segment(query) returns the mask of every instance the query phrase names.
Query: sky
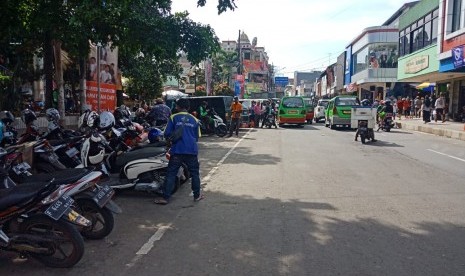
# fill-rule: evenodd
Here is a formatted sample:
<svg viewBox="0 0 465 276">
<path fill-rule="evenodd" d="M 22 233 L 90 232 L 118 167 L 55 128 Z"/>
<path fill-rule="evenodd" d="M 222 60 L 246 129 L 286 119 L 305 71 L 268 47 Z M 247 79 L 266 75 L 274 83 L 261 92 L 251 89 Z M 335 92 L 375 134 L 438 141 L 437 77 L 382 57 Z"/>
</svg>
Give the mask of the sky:
<svg viewBox="0 0 465 276">
<path fill-rule="evenodd" d="M 217 8 L 218 0 L 207 0 L 206 7 L 196 7 L 197 0 L 172 0 L 172 12 L 188 11 L 192 20 L 212 27 L 220 41 L 227 40 L 237 40 L 240 30 L 245 32 L 248 36 L 250 41 L 257 36 L 257 46 L 265 48 L 269 58 L 269 63 L 275 66 L 277 75 L 292 77 L 295 71 L 307 71 L 320 70 L 335 62 L 337 58 L 353 40 L 367 27 L 382 25 L 387 20 L 404 4 L 414 0 L 286 0 L 236 0 L 237 9 L 218 15 Z"/>
</svg>

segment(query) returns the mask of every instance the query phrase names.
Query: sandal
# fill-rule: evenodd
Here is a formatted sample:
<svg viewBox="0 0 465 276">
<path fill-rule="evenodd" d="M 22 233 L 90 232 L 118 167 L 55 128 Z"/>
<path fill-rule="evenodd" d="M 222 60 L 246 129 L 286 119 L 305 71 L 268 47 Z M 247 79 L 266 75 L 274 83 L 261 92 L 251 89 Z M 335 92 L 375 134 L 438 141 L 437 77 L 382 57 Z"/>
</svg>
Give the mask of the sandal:
<svg viewBox="0 0 465 276">
<path fill-rule="evenodd" d="M 168 203 L 168 201 L 166 199 L 162 198 L 158 198 L 154 200 L 154 203 L 160 205 L 167 205 Z"/>
<path fill-rule="evenodd" d="M 202 194 L 200 195 L 198 196 L 200 197 L 194 198 L 194 202 L 197 202 L 205 198 L 206 197 Z"/>
</svg>

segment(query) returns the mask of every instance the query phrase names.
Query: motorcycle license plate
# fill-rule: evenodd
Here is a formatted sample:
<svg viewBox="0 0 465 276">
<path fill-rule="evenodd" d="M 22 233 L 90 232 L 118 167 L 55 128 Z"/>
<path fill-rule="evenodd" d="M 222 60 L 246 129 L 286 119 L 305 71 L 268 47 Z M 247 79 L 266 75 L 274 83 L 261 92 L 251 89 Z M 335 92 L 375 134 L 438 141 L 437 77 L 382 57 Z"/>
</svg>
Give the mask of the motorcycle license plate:
<svg viewBox="0 0 465 276">
<path fill-rule="evenodd" d="M 67 150 L 66 153 L 69 157 L 73 157 L 79 153 L 79 151 L 74 147 L 72 148 Z"/>
<path fill-rule="evenodd" d="M 63 195 L 46 209 L 45 214 L 55 220 L 57 220 L 61 218 L 70 208 L 74 202 L 74 201 L 71 197 L 67 195 Z"/>
<path fill-rule="evenodd" d="M 360 131 L 367 131 L 367 128 L 366 127 L 362 127 L 361 126 Z"/>
<path fill-rule="evenodd" d="M 21 163 L 17 165 L 12 168 L 14 172 L 18 175 L 22 174 L 23 172 L 27 171 L 31 168 L 29 164 L 26 162 L 22 162 L 24 163 Z"/>
<path fill-rule="evenodd" d="M 93 200 L 96 202 L 99 207 L 101 207 L 105 206 L 107 202 L 111 199 L 115 192 L 114 191 L 110 186 L 106 185 L 99 187 L 94 190 L 95 195 L 93 196 Z"/>
</svg>

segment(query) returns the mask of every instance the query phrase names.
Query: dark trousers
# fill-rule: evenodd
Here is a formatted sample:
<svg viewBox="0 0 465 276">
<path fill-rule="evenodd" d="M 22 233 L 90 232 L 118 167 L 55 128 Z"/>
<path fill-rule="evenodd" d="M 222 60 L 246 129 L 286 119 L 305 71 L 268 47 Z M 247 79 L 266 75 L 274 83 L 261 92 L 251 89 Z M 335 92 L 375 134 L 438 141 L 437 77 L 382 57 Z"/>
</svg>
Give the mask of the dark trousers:
<svg viewBox="0 0 465 276">
<path fill-rule="evenodd" d="M 191 184 L 194 198 L 198 198 L 200 194 L 200 183 L 199 164 L 197 155 L 179 154 L 173 154 L 170 158 L 167 170 L 167 174 L 163 191 L 163 197 L 168 201 L 171 196 L 175 183 L 178 172 L 183 163 L 187 165 L 191 176 Z"/>
<path fill-rule="evenodd" d="M 229 135 L 232 135 L 235 129 L 235 131 L 237 136 L 239 131 L 239 127 L 240 119 L 238 118 L 233 118 L 231 122 Z"/>
<path fill-rule="evenodd" d="M 431 120 L 431 112 L 429 111 L 423 110 L 423 121 L 426 122 L 430 122 Z"/>
</svg>

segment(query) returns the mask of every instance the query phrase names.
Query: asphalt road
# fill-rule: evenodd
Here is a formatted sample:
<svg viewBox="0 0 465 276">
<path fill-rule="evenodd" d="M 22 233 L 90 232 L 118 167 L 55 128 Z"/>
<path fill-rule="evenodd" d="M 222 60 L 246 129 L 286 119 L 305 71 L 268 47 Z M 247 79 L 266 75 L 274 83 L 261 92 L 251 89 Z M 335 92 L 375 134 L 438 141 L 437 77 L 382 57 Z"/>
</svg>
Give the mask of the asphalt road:
<svg viewBox="0 0 465 276">
<path fill-rule="evenodd" d="M 116 218 L 115 231 L 103 241 L 86 241 L 86 253 L 81 262 L 72 269 L 49 269 L 35 261 L 14 259 L 14 254 L 0 252 L 0 275 L 465 275 L 465 142 L 461 141 L 394 129 L 389 133 L 376 133 L 378 142 L 364 145 L 354 141 L 354 131 L 330 130 L 319 124 L 296 127 L 242 131 L 239 138 L 220 139 L 213 137 L 201 138 L 201 171 L 206 199 L 197 203 L 192 202 L 189 185 L 184 185 L 167 207 L 154 205 L 152 196 L 135 192 L 120 194 L 116 200 L 125 211 Z"/>
</svg>

